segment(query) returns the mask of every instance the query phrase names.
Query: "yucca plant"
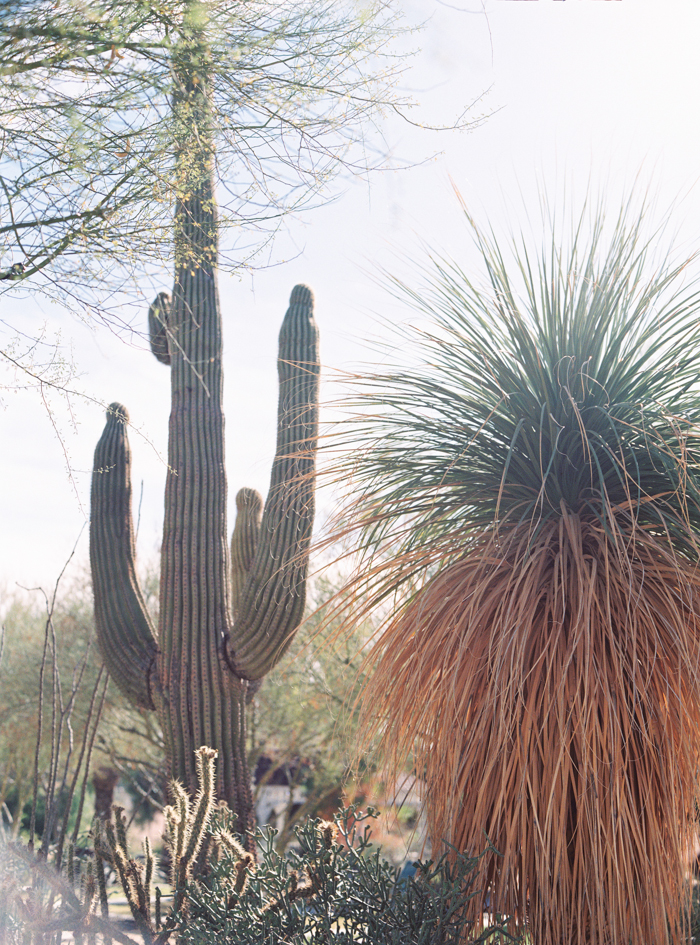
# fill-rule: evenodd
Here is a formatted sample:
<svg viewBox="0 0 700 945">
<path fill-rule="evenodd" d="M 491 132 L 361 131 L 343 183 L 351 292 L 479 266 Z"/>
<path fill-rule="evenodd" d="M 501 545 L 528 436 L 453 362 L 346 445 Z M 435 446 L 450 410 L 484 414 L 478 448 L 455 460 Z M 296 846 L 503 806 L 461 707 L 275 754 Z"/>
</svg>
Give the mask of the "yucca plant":
<svg viewBox="0 0 700 945">
<path fill-rule="evenodd" d="M 472 855 L 490 841 L 494 851 L 480 894 L 468 903 L 476 925 L 486 911 L 511 916 L 511 931 L 527 931 L 534 945 L 647 945 L 684 940 L 687 887 L 685 873 L 695 820 L 700 752 L 700 294 L 685 278 L 686 262 L 659 261 L 656 238 L 644 239 L 644 212 L 634 219 L 628 205 L 610 222 L 600 209 L 586 208 L 565 232 L 550 220 L 542 251 L 533 251 L 524 236 L 510 241 L 507 250 L 468 218 L 485 275 L 478 281 L 452 260 L 430 258 L 419 289 L 392 280 L 394 291 L 420 313 L 420 328 L 407 329 L 399 350 L 414 350 L 406 363 L 365 379 L 352 437 L 358 448 L 340 472 L 357 490 L 341 529 L 358 533 L 362 561 L 353 587 L 362 607 L 385 606 L 386 622 L 368 658 L 374 671 L 362 700 L 369 734 L 377 737 L 394 772 L 412 762 L 426 782 L 426 805 L 433 844 L 444 841 Z"/>
</svg>

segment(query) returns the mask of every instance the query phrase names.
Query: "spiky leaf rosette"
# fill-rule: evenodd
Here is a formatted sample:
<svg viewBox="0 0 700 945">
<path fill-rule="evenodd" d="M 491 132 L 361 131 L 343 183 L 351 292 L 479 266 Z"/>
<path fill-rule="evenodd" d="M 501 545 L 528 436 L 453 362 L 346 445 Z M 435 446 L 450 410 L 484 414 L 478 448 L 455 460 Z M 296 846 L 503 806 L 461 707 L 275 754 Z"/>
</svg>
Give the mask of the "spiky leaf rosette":
<svg viewBox="0 0 700 945">
<path fill-rule="evenodd" d="M 527 928 L 535 945 L 644 945 L 682 940 L 686 862 L 693 832 L 700 744 L 700 572 L 697 561 L 700 520 L 700 297 L 682 284 L 684 266 L 655 261 L 654 250 L 623 212 L 613 225 L 586 210 L 563 240 L 552 226 L 548 248 L 534 255 L 521 239 L 506 252 L 471 223 L 487 277 L 478 285 L 454 262 L 432 260 L 421 289 L 392 284 L 430 323 L 408 337 L 418 341 L 419 359 L 364 381 L 354 456 L 342 473 L 357 491 L 344 529 L 359 531 L 362 565 L 354 587 L 362 607 L 391 603 L 382 634 L 369 657 L 375 669 L 363 698 L 367 736 L 378 736 L 394 773 L 412 759 L 425 781 L 430 834 L 470 853 L 482 852 L 487 836 L 497 851 L 484 871 L 482 896 L 469 901 L 476 927 L 485 909 L 511 916 L 511 930 Z"/>
</svg>

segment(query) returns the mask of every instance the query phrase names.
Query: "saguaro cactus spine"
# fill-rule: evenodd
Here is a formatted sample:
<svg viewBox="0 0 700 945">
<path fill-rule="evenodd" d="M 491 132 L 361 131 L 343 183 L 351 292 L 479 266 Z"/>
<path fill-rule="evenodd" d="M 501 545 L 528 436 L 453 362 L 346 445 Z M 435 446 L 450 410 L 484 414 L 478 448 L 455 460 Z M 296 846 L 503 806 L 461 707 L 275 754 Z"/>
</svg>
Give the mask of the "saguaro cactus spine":
<svg viewBox="0 0 700 945">
<path fill-rule="evenodd" d="M 95 452 L 91 521 L 91 555 L 98 636 L 112 677 L 135 704 L 156 710 L 162 725 L 170 773 L 193 791 L 198 786 L 193 754 L 202 744 L 218 750 L 217 792 L 238 813 L 242 831 L 252 825 L 250 779 L 245 756 L 245 699 L 252 683 L 262 678 L 280 657 L 301 619 L 313 513 L 313 480 L 318 414 L 318 334 L 313 315 L 313 296 L 306 286 L 295 286 L 281 330 L 278 367 L 280 380 L 277 448 L 266 506 L 254 491 L 242 490 L 238 497 L 239 516 L 233 539 L 233 581 L 229 588 L 222 396 L 221 321 L 216 272 L 217 239 L 206 74 L 206 53 L 195 37 L 175 59 L 180 85 L 173 106 L 181 136 L 177 150 L 178 198 L 175 210 L 175 278 L 172 300 L 161 292 L 149 310 L 152 349 L 160 361 L 170 365 L 172 396 L 161 569 L 160 624 L 157 635 L 149 619 L 135 575 L 126 409 L 117 403 L 109 408 L 106 428 Z"/>
</svg>

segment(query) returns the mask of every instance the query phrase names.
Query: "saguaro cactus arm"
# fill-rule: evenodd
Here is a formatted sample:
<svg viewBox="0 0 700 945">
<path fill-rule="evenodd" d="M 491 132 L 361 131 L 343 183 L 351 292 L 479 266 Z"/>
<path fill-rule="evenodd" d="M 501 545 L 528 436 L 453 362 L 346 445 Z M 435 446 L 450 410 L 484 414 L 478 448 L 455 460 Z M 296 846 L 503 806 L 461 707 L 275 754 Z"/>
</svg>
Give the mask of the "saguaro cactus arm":
<svg viewBox="0 0 700 945">
<path fill-rule="evenodd" d="M 159 362 L 171 365 L 171 359 L 168 336 L 169 322 L 171 307 L 171 299 L 169 294 L 161 291 L 149 308 L 148 315 L 149 334 L 151 350 Z"/>
<path fill-rule="evenodd" d="M 236 609 L 233 631 L 228 641 L 228 657 L 237 674 L 252 680 L 259 679 L 271 669 L 283 654 L 303 616 L 308 555 L 314 516 L 314 480 L 318 425 L 318 399 L 320 368 L 318 348 L 318 331 L 313 315 L 313 294 L 307 286 L 297 285 L 292 292 L 289 306 L 280 332 L 278 366 L 280 388 L 279 394 L 277 448 L 272 470 L 270 488 L 263 514 L 257 549 Z"/>
<path fill-rule="evenodd" d="M 93 582 L 96 627 L 99 644 L 111 676 L 130 701 L 143 708 L 154 709 L 151 681 L 158 645 L 136 576 L 135 565 L 135 547 L 131 509 L 131 457 L 127 434 L 128 413 L 122 405 L 114 402 L 107 411 L 107 423 L 95 450 L 91 493 L 90 554 Z"/>
<path fill-rule="evenodd" d="M 234 619 L 239 612 L 242 596 L 254 558 L 259 539 L 263 507 L 263 498 L 255 489 L 243 488 L 236 494 L 236 519 L 231 541 L 231 594 Z"/>
</svg>

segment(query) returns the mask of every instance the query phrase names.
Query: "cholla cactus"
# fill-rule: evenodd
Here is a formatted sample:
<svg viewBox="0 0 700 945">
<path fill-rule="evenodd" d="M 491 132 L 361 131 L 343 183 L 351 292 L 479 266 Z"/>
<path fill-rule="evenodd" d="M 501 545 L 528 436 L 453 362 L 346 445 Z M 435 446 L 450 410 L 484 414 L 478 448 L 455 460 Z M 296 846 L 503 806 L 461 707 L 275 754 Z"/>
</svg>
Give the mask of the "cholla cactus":
<svg viewBox="0 0 700 945">
<path fill-rule="evenodd" d="M 139 932 L 147 945 L 151 945 L 154 940 L 155 932 L 151 916 L 151 890 L 154 866 L 154 861 L 149 839 L 145 838 L 143 848 L 144 866 L 140 866 L 129 854 L 126 832 L 126 822 L 122 808 L 115 805 L 113 809 L 114 817 L 114 824 L 96 818 L 93 827 L 93 836 L 98 888 L 105 918 L 107 913 L 106 905 L 107 901 L 103 862 L 107 862 L 113 868 L 125 894 Z"/>
<path fill-rule="evenodd" d="M 176 800 L 175 804 L 164 809 L 167 827 L 167 841 L 171 855 L 171 883 L 174 889 L 184 888 L 186 881 L 190 878 L 192 869 L 204 841 L 214 804 L 214 762 L 218 752 L 202 745 L 195 754 L 199 787 L 193 808 L 186 790 L 177 782 L 173 782 L 171 792 Z"/>
<path fill-rule="evenodd" d="M 168 915 L 163 922 L 161 914 L 161 890 L 155 887 L 155 916 L 151 910 L 154 860 L 149 840 L 144 839 L 144 865 L 140 866 L 129 854 L 123 809 L 114 805 L 115 824 L 105 823 L 96 818 L 93 830 L 98 889 L 94 890 L 91 898 L 96 901 L 98 893 L 106 906 L 103 860 L 112 866 L 123 890 L 140 934 L 147 945 L 165 945 L 176 927 L 187 916 L 188 900 L 188 886 L 191 882 L 194 868 L 207 837 L 215 799 L 215 751 L 203 745 L 195 753 L 198 789 L 193 806 L 183 786 L 174 781 L 172 788 L 175 804 L 164 809 L 167 828 L 164 838 L 170 854 L 171 872 L 170 878 L 173 896 Z M 252 867 L 253 857 L 237 844 L 240 854 L 239 858 L 248 868 Z"/>
<path fill-rule="evenodd" d="M 175 211 L 175 280 L 172 298 L 161 292 L 149 311 L 152 350 L 161 362 L 170 365 L 172 391 L 162 559 L 159 630 L 152 626 L 136 577 L 131 508 L 130 453 L 127 438 L 128 413 L 120 403 L 109 407 L 105 430 L 95 452 L 91 514 L 91 557 L 98 638 L 112 678 L 136 706 L 157 711 L 163 730 L 170 775 L 192 792 L 198 788 L 193 753 L 203 743 L 218 750 L 217 793 L 239 816 L 238 828 L 244 835 L 253 822 L 249 772 L 245 755 L 245 700 L 283 653 L 303 615 L 308 552 L 314 513 L 313 480 L 317 431 L 319 357 L 312 293 L 306 286 L 295 286 L 281 331 L 278 364 L 280 384 L 277 446 L 267 503 L 251 490 L 242 490 L 238 498 L 239 516 L 233 536 L 233 581 L 229 587 L 223 428 L 221 319 L 216 276 L 217 236 L 206 53 L 193 26 L 190 37 L 174 52 L 177 205 Z"/>
</svg>

